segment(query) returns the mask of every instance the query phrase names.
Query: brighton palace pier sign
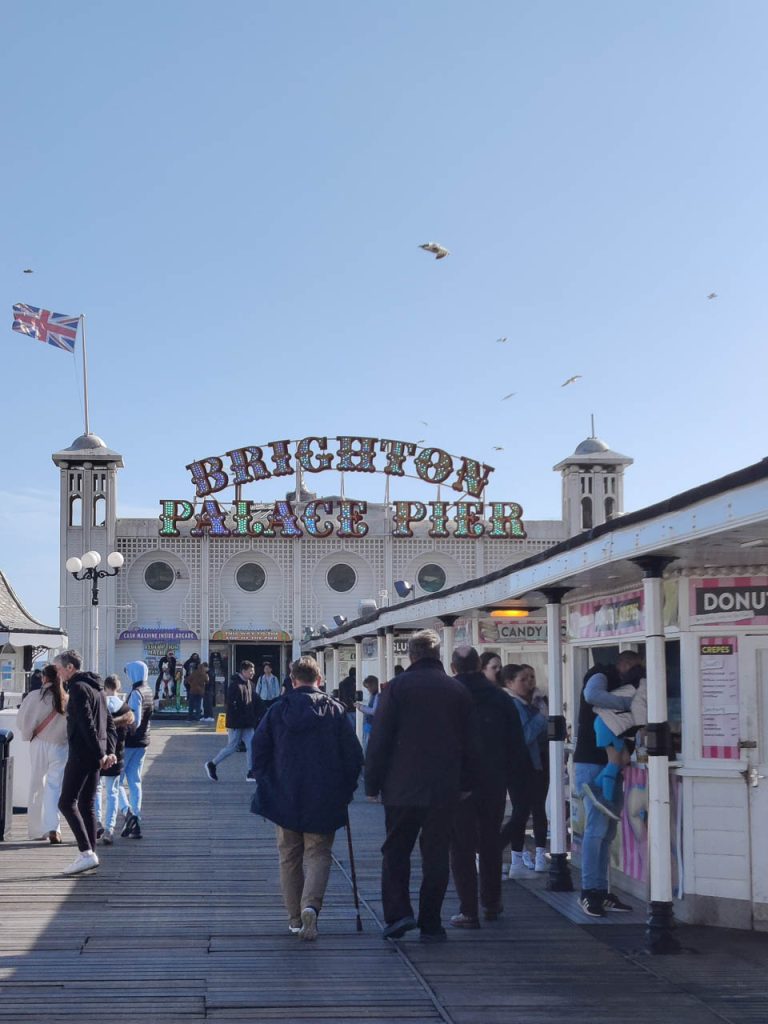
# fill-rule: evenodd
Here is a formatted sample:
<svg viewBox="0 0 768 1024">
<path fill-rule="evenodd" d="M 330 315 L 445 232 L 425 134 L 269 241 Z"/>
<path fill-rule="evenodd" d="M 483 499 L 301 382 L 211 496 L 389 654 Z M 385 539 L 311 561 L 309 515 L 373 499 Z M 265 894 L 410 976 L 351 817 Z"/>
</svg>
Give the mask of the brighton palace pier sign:
<svg viewBox="0 0 768 1024">
<path fill-rule="evenodd" d="M 526 536 L 520 504 L 508 501 L 486 502 L 482 499 L 493 467 L 466 457 L 454 457 L 438 447 L 421 447 L 410 441 L 352 436 L 329 439 L 337 445 L 330 451 L 328 437 L 307 437 L 297 441 L 273 441 L 261 446 L 247 446 L 188 464 L 195 490 L 195 500 L 162 499 L 161 503 L 160 536 L 179 537 L 178 523 L 193 521 L 192 537 L 245 537 L 324 538 L 334 535 L 344 538 L 363 538 L 368 532 L 366 501 L 320 498 L 303 503 L 279 500 L 270 507 L 240 498 L 242 485 L 273 478 L 319 474 L 329 470 L 341 473 L 382 473 L 389 479 L 408 476 L 456 491 L 468 500 L 393 501 L 393 538 L 413 537 L 412 524 L 429 519 L 429 537 L 522 539 Z M 225 506 L 214 496 L 232 486 L 235 490 L 235 500 Z"/>
</svg>

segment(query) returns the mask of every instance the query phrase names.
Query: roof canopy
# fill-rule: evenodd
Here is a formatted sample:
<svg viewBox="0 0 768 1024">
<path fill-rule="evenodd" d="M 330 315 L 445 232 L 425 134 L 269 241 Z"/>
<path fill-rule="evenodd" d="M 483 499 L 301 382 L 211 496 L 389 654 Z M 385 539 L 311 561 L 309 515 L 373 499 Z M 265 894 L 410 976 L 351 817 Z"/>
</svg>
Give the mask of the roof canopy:
<svg viewBox="0 0 768 1024">
<path fill-rule="evenodd" d="M 59 627 L 48 626 L 33 618 L 27 611 L 15 593 L 4 574 L 0 570 L 0 645 L 9 643 L 15 646 L 38 646 L 52 648 L 63 646 L 67 640 L 66 635 L 62 633 Z"/>
</svg>

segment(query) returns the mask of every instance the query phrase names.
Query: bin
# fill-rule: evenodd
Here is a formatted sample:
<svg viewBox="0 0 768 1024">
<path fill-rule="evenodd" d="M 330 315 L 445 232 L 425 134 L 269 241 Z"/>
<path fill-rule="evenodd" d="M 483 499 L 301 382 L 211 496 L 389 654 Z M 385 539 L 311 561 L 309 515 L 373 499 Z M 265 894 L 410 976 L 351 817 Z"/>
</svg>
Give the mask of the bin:
<svg viewBox="0 0 768 1024">
<path fill-rule="evenodd" d="M 10 839 L 13 811 L 12 789 L 13 785 L 13 760 L 10 755 L 10 745 L 13 735 L 12 730 L 0 729 L 0 841 L 5 841 Z"/>
</svg>

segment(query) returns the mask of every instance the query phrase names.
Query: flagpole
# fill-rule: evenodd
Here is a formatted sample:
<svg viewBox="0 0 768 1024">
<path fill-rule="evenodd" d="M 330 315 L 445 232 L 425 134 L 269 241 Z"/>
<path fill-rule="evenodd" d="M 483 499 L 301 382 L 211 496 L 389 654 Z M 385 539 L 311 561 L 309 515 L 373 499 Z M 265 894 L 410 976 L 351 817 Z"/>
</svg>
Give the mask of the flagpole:
<svg viewBox="0 0 768 1024">
<path fill-rule="evenodd" d="M 85 323 L 85 316 L 81 313 L 80 318 L 82 337 L 83 373 L 84 404 L 85 434 L 90 434 L 89 423 L 88 387 L 87 364 L 87 353 Z"/>
</svg>

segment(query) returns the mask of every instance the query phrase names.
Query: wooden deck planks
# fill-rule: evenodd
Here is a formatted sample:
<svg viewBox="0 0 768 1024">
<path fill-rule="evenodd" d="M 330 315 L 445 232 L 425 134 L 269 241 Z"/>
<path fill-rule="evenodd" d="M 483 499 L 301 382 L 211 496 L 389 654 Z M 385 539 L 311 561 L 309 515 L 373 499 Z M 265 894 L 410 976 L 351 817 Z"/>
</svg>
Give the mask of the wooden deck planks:
<svg viewBox="0 0 768 1024">
<path fill-rule="evenodd" d="M 504 882 L 505 917 L 477 932 L 452 932 L 446 945 L 423 947 L 412 934 L 395 946 L 380 939 L 380 846 L 383 830 L 381 806 L 358 799 L 351 810 L 365 931 L 358 935 L 348 880 L 341 869 L 332 871 L 317 944 L 303 944 L 288 934 L 279 889 L 273 827 L 247 813 L 253 787 L 244 781 L 245 756 L 235 756 L 220 766 L 220 784 L 209 783 L 201 766 L 222 742 L 203 727 L 170 722 L 156 728 L 145 778 L 145 837 L 142 841 L 116 839 L 115 847 L 99 849 L 103 866 L 93 875 L 68 880 L 59 871 L 73 856 L 72 845 L 56 848 L 25 841 L 25 817 L 16 817 L 13 842 L 0 845 L 0 1024 L 118 1022 L 172 1024 L 201 1020 L 296 1024 L 300 1021 L 430 1024 L 440 1020 L 464 1024 L 540 1024 L 565 1020 L 570 1024 L 601 1024 L 642 1015 L 645 1024 L 757 1024 L 768 1019 L 768 939 L 729 952 L 707 938 L 703 952 L 652 961 L 633 952 L 642 946 L 641 914 L 617 928 L 581 926 L 559 913 L 558 901 L 538 891 L 539 878 L 525 885 Z M 347 860 L 346 842 L 340 833 L 335 851 L 343 868 Z M 446 903 L 447 916 L 458 908 L 452 892 Z"/>
</svg>

